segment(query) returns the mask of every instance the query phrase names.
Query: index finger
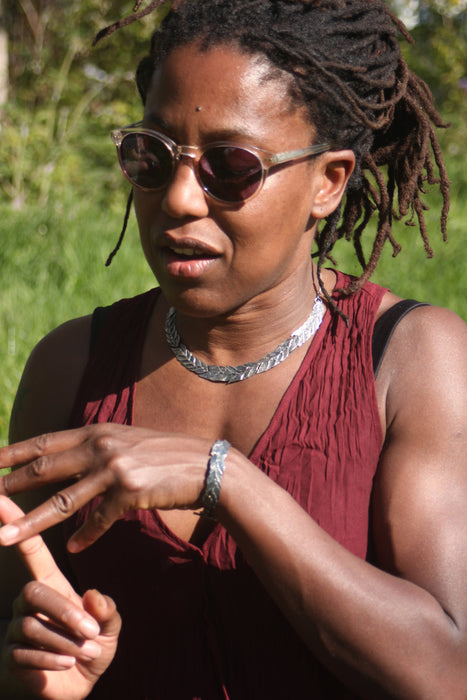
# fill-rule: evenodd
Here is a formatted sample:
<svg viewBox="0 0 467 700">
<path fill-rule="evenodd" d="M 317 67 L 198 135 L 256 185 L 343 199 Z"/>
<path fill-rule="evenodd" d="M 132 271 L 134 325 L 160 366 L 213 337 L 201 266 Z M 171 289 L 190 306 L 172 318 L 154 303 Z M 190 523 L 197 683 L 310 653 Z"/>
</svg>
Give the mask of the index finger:
<svg viewBox="0 0 467 700">
<path fill-rule="evenodd" d="M 21 542 L 16 545 L 17 550 L 31 575 L 33 579 L 40 581 L 66 596 L 76 598 L 76 593 L 69 582 L 59 569 L 52 555 L 40 535 L 36 535 Z M 0 519 L 4 525 L 25 515 L 23 512 L 15 503 L 5 496 L 0 495 Z"/>
</svg>

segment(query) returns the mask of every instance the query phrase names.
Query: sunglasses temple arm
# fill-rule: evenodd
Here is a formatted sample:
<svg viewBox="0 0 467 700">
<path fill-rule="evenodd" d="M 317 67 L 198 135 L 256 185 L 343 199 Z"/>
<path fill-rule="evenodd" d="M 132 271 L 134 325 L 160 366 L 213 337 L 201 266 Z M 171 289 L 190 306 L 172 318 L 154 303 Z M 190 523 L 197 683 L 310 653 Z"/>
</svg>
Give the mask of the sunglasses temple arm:
<svg viewBox="0 0 467 700">
<path fill-rule="evenodd" d="M 308 156 L 317 155 L 327 151 L 331 148 L 329 144 L 318 144 L 305 149 L 301 149 L 271 156 L 269 163 L 273 165 L 292 161 Z"/>
</svg>

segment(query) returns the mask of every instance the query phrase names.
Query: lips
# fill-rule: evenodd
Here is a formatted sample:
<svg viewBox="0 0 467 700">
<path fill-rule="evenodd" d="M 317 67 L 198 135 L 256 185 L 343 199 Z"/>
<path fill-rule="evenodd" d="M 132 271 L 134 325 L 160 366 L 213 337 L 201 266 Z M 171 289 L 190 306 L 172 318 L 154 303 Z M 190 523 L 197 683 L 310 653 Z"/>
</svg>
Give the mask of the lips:
<svg viewBox="0 0 467 700">
<path fill-rule="evenodd" d="M 220 253 L 210 246 L 202 242 L 192 240 L 172 241 L 166 239 L 161 247 L 162 249 L 162 258 L 166 271 L 171 276 L 189 278 L 196 279 L 206 272 L 216 261 L 220 257 Z"/>
</svg>

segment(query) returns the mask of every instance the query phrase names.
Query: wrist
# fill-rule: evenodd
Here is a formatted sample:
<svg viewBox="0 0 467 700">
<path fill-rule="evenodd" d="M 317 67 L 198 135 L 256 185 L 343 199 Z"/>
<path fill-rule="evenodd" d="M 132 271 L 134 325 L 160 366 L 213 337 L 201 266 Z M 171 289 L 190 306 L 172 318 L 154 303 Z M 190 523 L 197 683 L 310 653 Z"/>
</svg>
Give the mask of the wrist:
<svg viewBox="0 0 467 700">
<path fill-rule="evenodd" d="M 226 458 L 231 446 L 227 440 L 216 440 L 211 447 L 204 481 L 204 486 L 201 497 L 203 509 L 199 515 L 210 519 L 216 520 L 214 515 L 220 496 L 223 476 L 226 466 Z"/>
</svg>

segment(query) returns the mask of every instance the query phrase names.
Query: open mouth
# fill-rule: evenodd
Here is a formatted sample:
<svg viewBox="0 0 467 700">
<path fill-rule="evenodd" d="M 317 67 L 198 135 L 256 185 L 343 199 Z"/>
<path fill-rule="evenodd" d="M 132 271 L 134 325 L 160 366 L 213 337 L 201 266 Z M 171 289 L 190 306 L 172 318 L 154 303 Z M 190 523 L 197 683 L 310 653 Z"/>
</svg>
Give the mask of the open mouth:
<svg viewBox="0 0 467 700">
<path fill-rule="evenodd" d="M 190 248 L 171 248 L 170 250 L 176 255 L 183 258 L 196 258 L 213 257 L 211 256 L 207 256 L 205 252 L 198 250 L 194 248 Z"/>
<path fill-rule="evenodd" d="M 189 279 L 197 279 L 201 277 L 214 265 L 216 260 L 222 256 L 215 251 L 207 247 L 201 246 L 189 246 L 191 245 L 177 246 L 169 245 L 164 248 L 163 253 L 163 259 L 166 271 L 171 276 Z"/>
<path fill-rule="evenodd" d="M 182 260 L 213 259 L 211 258 L 219 257 L 210 251 L 204 250 L 198 248 L 186 247 L 170 247 L 169 250 L 171 254 L 176 256 Z"/>
</svg>

